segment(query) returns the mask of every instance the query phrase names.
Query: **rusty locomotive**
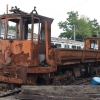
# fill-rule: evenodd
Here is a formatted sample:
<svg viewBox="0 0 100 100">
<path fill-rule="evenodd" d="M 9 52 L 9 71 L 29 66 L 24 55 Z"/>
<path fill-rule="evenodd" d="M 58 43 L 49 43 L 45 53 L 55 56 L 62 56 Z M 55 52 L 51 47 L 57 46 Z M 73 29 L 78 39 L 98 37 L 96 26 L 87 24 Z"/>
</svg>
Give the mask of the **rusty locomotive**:
<svg viewBox="0 0 100 100">
<path fill-rule="evenodd" d="M 76 78 L 83 78 L 95 75 L 99 75 L 100 69 L 100 38 L 95 37 L 87 38 L 85 40 L 85 45 L 83 50 L 73 49 L 58 48 L 54 45 L 51 44 L 51 25 L 54 19 L 39 15 L 38 14 L 35 8 L 31 13 L 27 13 L 23 11 L 16 7 L 12 7 L 10 11 L 13 13 L 9 14 L 6 14 L 0 15 L 0 82 L 3 82 L 17 84 L 23 85 L 21 84 L 25 84 L 42 85 L 40 84 L 46 85 L 51 84 L 55 85 L 62 84 L 64 85 L 69 83 Z M 9 22 L 11 22 L 15 23 L 16 29 L 15 37 L 13 38 L 9 38 L 8 35 L 8 28 Z M 91 43 L 97 43 L 98 45 L 98 49 L 94 50 L 92 46 L 91 48 Z M 32 38 L 28 39 L 28 32 L 29 24 L 31 27 L 31 37 Z M 38 38 L 36 41 L 34 38 L 35 29 L 38 33 Z M 4 37 L 1 37 L 2 33 L 2 29 L 3 29 Z M 36 24 L 37 28 L 36 30 L 35 27 Z"/>
</svg>

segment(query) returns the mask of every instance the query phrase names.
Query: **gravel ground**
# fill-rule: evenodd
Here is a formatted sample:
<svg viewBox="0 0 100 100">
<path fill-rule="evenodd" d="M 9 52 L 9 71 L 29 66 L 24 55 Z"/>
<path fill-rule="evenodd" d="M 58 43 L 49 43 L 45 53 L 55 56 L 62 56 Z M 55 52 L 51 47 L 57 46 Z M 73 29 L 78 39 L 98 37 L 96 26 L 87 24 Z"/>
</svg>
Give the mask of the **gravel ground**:
<svg viewBox="0 0 100 100">
<path fill-rule="evenodd" d="M 15 99 L 14 96 L 7 96 L 9 97 L 4 97 L 0 98 L 0 100 L 17 100 L 19 99 Z"/>
<path fill-rule="evenodd" d="M 2 91 L 0 91 L 0 100 L 19 100 L 14 98 L 14 94 L 11 94 L 9 95 L 9 93 L 14 93 L 15 91 L 15 95 L 17 91 L 20 91 L 20 88 L 15 88 L 14 90 L 10 90 L 6 92 Z M 3 97 L 2 96 L 8 95 L 7 94 L 10 96 Z"/>
<path fill-rule="evenodd" d="M 14 96 L 10 96 L 6 97 L 0 98 L 0 100 L 18 100 L 20 99 L 15 99 Z M 92 98 L 89 100 L 100 100 L 100 98 L 98 98 L 92 99 Z"/>
</svg>

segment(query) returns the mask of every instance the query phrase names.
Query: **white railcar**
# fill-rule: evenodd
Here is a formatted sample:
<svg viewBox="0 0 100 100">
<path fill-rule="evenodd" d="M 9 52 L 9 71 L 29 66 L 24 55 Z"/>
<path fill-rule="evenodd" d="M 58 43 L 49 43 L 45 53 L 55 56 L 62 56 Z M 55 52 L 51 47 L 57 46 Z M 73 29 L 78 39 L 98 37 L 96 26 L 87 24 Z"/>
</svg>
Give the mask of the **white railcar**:
<svg viewBox="0 0 100 100">
<path fill-rule="evenodd" d="M 84 48 L 84 44 L 85 43 L 76 41 L 72 42 L 69 42 L 71 41 L 67 42 L 57 41 L 52 41 L 52 43 L 54 46 L 55 44 L 57 48 L 63 48 L 76 49 L 83 49 Z"/>
</svg>

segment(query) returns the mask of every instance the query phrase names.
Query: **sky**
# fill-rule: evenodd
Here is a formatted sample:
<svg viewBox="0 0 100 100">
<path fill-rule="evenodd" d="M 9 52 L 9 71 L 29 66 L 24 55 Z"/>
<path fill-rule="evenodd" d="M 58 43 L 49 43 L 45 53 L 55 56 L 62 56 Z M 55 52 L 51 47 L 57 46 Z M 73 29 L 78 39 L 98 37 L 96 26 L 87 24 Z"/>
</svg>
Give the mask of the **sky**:
<svg viewBox="0 0 100 100">
<path fill-rule="evenodd" d="M 8 4 L 8 10 L 9 8 L 9 11 L 12 6 L 16 6 L 22 10 L 23 11 L 30 13 L 34 8 L 35 5 L 36 7 L 36 9 L 39 15 L 42 15 L 48 17 L 55 19 L 54 20 L 52 24 L 51 35 L 53 37 L 58 37 L 63 30 L 59 29 L 58 24 L 61 21 L 65 21 L 68 16 L 67 17 L 67 12 L 74 11 L 78 11 L 79 16 L 83 15 L 90 18 L 92 21 L 95 17 L 99 23 L 100 25 L 100 0 L 2 0 L 2 2 L 0 4 L 0 14 L 2 14 L 6 13 L 6 4 Z"/>
</svg>

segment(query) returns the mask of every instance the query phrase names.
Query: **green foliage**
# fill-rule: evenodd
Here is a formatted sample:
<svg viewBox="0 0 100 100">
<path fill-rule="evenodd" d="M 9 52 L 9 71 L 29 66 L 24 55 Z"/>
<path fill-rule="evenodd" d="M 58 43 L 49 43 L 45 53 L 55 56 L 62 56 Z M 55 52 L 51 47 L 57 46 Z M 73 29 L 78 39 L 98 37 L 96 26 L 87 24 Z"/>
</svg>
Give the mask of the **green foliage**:
<svg viewBox="0 0 100 100">
<path fill-rule="evenodd" d="M 16 31 L 16 26 L 8 26 L 9 31 L 10 30 L 12 30 Z M 31 28 L 28 28 L 28 33 L 31 33 Z"/>
<path fill-rule="evenodd" d="M 8 26 L 8 29 L 11 30 L 16 30 L 16 26 Z"/>
<path fill-rule="evenodd" d="M 28 28 L 28 33 L 31 33 L 31 28 Z"/>
<path fill-rule="evenodd" d="M 74 12 L 72 11 L 67 13 L 68 14 L 68 18 L 66 18 L 66 19 L 63 23 L 62 21 L 58 23 L 59 28 L 63 30 L 62 34 L 61 32 L 59 36 L 59 37 L 63 37 L 66 38 L 66 37 L 70 39 L 71 39 L 75 38 L 73 37 L 74 35 L 74 28 L 75 26 L 76 40 L 82 41 L 85 39 L 83 38 L 90 37 L 94 34 L 95 34 L 99 31 L 100 33 L 100 26 L 97 21 L 96 19 L 95 19 L 91 21 L 88 17 L 82 16 L 79 18 L 78 12 Z"/>
</svg>

